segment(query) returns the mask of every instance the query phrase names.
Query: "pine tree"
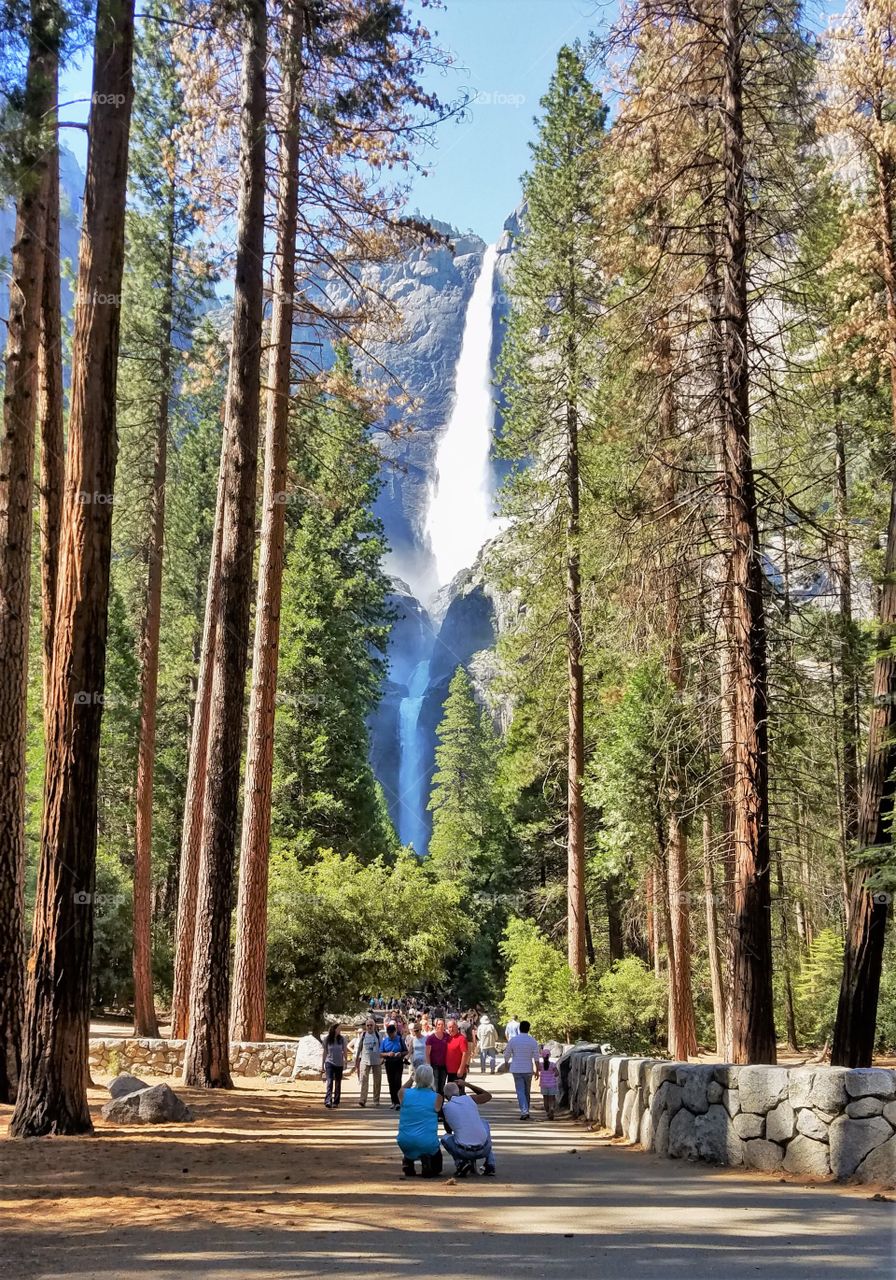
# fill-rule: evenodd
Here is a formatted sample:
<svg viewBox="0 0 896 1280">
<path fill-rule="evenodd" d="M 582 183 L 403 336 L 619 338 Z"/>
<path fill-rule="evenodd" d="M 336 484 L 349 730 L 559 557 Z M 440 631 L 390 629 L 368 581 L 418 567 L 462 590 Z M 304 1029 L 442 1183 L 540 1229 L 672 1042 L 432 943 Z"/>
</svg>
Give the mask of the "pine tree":
<svg viewBox="0 0 896 1280">
<path fill-rule="evenodd" d="M 241 751 L 244 687 L 248 648 L 255 522 L 263 283 L 267 17 L 263 0 L 247 0 L 239 7 L 242 56 L 240 130 L 240 192 L 230 370 L 227 393 L 221 475 L 222 508 L 219 593 L 214 644 L 214 673 L 209 721 L 203 823 L 197 897 L 196 925 L 190 991 L 190 1024 L 184 1060 L 184 1082 L 203 1087 L 231 1087 L 229 1060 L 230 926 Z"/>
<path fill-rule="evenodd" d="M 85 211 L 78 283 L 79 304 L 72 350 L 72 392 L 56 623 L 47 730 L 46 796 L 26 1007 L 22 1077 L 10 1130 L 15 1137 L 91 1131 L 86 1093 L 97 810 L 97 779 L 104 680 L 111 543 L 111 516 L 116 454 L 115 406 L 129 130 L 132 95 L 133 3 L 100 2 L 97 13 Z"/>
<path fill-rule="evenodd" d="M 64 17 L 56 4 L 35 0 L 30 5 L 29 45 L 14 162 L 16 209 L 6 344 L 2 436 L 0 440 L 0 712 L 5 727 L 0 742 L 0 980 L 0 1101 L 11 1102 L 15 1098 L 20 1067 L 24 980 L 25 769 L 34 450 L 47 217 L 51 163 L 55 152 L 51 124 L 56 107 L 59 52 Z"/>
<path fill-rule="evenodd" d="M 367 720 L 378 700 L 385 671 L 385 655 L 391 618 L 387 603 L 390 584 L 380 565 L 386 548 L 382 525 L 371 509 L 379 487 L 379 457 L 367 438 L 368 421 L 356 403 L 359 391 L 344 351 L 327 379 L 327 390 L 298 413 L 293 425 L 293 487 L 287 491 L 287 533 L 275 754 L 273 826 L 276 843 L 289 845 L 300 859 L 308 861 L 319 847 L 357 855 L 364 861 L 395 850 L 395 837 L 369 763 Z"/>
<path fill-rule="evenodd" d="M 544 115 L 533 149 L 533 169 L 524 182 L 525 224 L 509 288 L 512 310 L 500 366 L 508 403 L 503 451 L 511 458 L 532 458 L 532 464 L 516 471 L 508 487 L 504 507 L 523 527 L 518 531 L 524 557 L 552 579 L 562 575 L 564 596 L 567 705 L 567 929 L 570 968 L 584 981 L 586 960 L 585 841 L 582 781 L 585 766 L 584 669 L 581 585 L 581 526 L 580 433 L 588 427 L 586 399 L 593 368 L 599 303 L 604 290 L 596 256 L 600 240 L 601 143 L 606 112 L 601 98 L 588 80 L 580 49 L 563 47 L 543 105 Z"/>
<path fill-rule="evenodd" d="M 475 887 L 477 892 L 496 893 L 504 847 L 504 820 L 496 797 L 495 780 L 498 764 L 496 735 L 488 711 L 477 703 L 470 678 L 463 667 L 459 665 L 452 678 L 437 733 L 436 764 L 429 807 L 433 814 L 433 830 L 429 853 L 433 869 L 440 878 Z"/>
</svg>

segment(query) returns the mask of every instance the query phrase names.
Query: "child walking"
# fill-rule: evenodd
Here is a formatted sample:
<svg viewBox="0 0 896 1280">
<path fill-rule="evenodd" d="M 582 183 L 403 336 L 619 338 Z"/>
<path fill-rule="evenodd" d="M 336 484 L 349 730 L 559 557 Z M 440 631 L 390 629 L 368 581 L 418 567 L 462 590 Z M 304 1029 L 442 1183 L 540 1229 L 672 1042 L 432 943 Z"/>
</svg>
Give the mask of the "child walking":
<svg viewBox="0 0 896 1280">
<path fill-rule="evenodd" d="M 559 1086 L 559 1074 L 557 1066 L 552 1062 L 549 1049 L 542 1047 L 542 1062 L 539 1077 L 539 1081 L 545 1110 L 549 1120 L 554 1120 Z"/>
</svg>

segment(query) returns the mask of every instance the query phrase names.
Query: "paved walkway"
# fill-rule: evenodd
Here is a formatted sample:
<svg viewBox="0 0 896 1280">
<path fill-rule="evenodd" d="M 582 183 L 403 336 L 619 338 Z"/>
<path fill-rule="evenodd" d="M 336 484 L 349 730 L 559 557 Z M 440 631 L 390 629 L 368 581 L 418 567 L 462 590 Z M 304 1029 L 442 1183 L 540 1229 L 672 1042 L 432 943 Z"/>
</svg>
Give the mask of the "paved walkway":
<svg viewBox="0 0 896 1280">
<path fill-rule="evenodd" d="M 566 1118 L 550 1124 L 539 1112 L 528 1125 L 518 1122 L 509 1077 L 494 1077 L 498 1097 L 488 1106 L 498 1158 L 498 1179 L 449 1183 L 451 1160 L 441 1180 L 401 1179 L 394 1137 L 398 1117 L 387 1107 L 358 1109 L 353 1078 L 339 1112 L 324 1112 L 316 1085 L 303 1086 L 303 1104 L 292 1092 L 191 1095 L 189 1101 L 208 1112 L 205 1126 L 148 1132 L 142 1143 L 121 1131 L 27 1146 L 25 1167 L 16 1157 L 22 1145 L 0 1144 L 3 1191 L 15 1215 L 17 1164 L 25 1193 L 50 1200 L 24 1235 L 14 1215 L 10 1240 L 18 1265 L 9 1280 L 287 1280 L 352 1276 L 360 1280 L 488 1280 L 544 1277 L 553 1280 L 758 1280 L 881 1280 L 894 1274 L 894 1204 L 872 1201 L 868 1189 L 805 1185 L 671 1161 L 608 1142 Z M 99 1155 L 108 1166 L 103 1186 L 87 1168 Z"/>
</svg>

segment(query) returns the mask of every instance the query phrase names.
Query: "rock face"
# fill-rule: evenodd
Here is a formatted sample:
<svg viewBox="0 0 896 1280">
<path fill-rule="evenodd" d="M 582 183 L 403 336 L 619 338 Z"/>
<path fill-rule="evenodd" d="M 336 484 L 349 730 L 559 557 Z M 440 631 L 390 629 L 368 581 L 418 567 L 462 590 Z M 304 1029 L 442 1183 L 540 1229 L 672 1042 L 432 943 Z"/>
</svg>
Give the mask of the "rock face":
<svg viewBox="0 0 896 1280">
<path fill-rule="evenodd" d="M 816 1177 L 852 1178 L 886 1186 L 896 1185 L 896 1071 L 850 1072 L 840 1068 L 792 1069 L 766 1066 L 734 1067 L 727 1065 L 677 1064 L 601 1053 L 592 1046 L 574 1046 L 564 1054 L 566 1097 L 571 1112 L 602 1124 L 609 1131 L 664 1156 Z"/>
<path fill-rule="evenodd" d="M 144 1124 L 185 1123 L 194 1120 L 190 1110 L 167 1085 L 163 1083 L 113 1098 L 101 1108 L 103 1117 L 116 1124 Z"/>
</svg>

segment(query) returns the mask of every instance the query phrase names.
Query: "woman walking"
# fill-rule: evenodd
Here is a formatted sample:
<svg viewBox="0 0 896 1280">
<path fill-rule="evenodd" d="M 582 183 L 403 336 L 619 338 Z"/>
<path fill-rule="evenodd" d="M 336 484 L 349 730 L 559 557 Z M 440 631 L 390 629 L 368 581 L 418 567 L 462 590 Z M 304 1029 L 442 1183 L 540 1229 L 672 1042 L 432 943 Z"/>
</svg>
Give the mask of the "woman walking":
<svg viewBox="0 0 896 1280">
<path fill-rule="evenodd" d="M 346 1045 L 339 1023 L 333 1023 L 323 1041 L 322 1074 L 326 1076 L 325 1108 L 338 1107 L 341 1100 L 341 1088 L 346 1056 Z"/>
<path fill-rule="evenodd" d="M 426 1035 L 421 1021 L 417 1020 L 413 1024 L 412 1028 L 405 1041 L 408 1056 L 412 1070 L 415 1070 L 417 1066 L 424 1064 L 426 1060 Z"/>
</svg>

